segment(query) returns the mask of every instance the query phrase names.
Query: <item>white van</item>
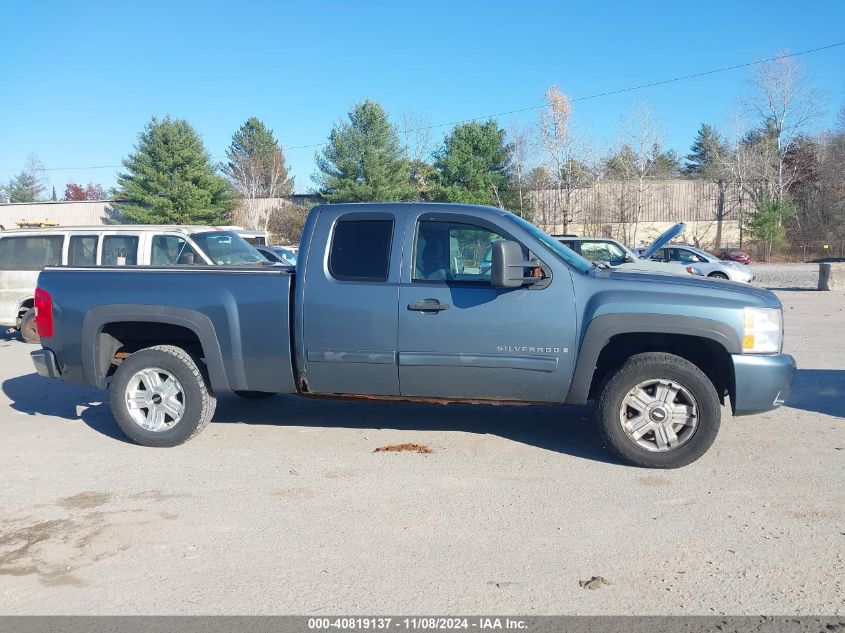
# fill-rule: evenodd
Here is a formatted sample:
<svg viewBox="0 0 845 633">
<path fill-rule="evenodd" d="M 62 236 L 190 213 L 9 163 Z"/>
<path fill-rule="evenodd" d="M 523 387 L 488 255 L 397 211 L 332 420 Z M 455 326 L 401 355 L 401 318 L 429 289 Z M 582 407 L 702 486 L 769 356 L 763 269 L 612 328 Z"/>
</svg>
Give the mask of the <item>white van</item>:
<svg viewBox="0 0 845 633">
<path fill-rule="evenodd" d="M 46 266 L 154 265 L 159 266 L 202 264 L 211 265 L 239 265 L 265 262 L 265 258 L 238 234 L 227 227 L 155 225 L 100 225 L 53 228 L 33 228 L 0 231 L 0 326 L 20 329 L 22 338 L 28 342 L 38 342 L 34 321 L 34 292 L 39 272 Z"/>
</svg>

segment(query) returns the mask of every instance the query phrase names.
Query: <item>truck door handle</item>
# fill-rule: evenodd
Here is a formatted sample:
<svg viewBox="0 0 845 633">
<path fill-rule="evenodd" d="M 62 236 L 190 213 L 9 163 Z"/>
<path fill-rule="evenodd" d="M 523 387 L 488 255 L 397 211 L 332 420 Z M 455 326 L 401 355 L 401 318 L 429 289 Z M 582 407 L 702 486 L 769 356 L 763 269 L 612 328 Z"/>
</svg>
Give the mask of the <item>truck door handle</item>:
<svg viewBox="0 0 845 633">
<path fill-rule="evenodd" d="M 449 309 L 449 305 L 441 303 L 436 299 L 425 299 L 418 302 L 413 302 L 408 304 L 408 309 L 414 311 L 431 311 L 435 312 Z"/>
</svg>

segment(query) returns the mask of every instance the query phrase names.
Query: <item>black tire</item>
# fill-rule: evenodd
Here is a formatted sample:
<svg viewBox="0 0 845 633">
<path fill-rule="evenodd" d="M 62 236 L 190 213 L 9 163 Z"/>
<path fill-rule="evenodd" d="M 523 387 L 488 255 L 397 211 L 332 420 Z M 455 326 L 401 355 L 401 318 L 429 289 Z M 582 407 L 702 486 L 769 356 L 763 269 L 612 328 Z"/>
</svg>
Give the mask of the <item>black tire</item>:
<svg viewBox="0 0 845 633">
<path fill-rule="evenodd" d="M 35 320 L 36 312 L 34 308 L 30 308 L 23 315 L 21 319 L 20 330 L 20 335 L 22 340 L 27 343 L 34 344 L 40 344 L 40 337 L 36 327 Z"/>
<path fill-rule="evenodd" d="M 728 280 L 729 278 L 726 274 L 719 272 L 713 272 L 708 275 L 708 277 L 713 278 L 725 280 Z"/>
<path fill-rule="evenodd" d="M 266 399 L 278 395 L 274 392 L 255 391 L 249 390 L 237 390 L 233 392 L 238 396 L 245 399 Z"/>
<path fill-rule="evenodd" d="M 692 463 L 704 454 L 714 442 L 720 426 L 721 416 L 721 406 L 715 387 L 703 371 L 686 359 L 667 353 L 642 353 L 631 357 L 617 370 L 610 375 L 604 384 L 596 404 L 597 421 L 601 432 L 609 447 L 627 463 L 638 467 L 668 469 L 681 467 Z M 623 402 L 628 394 L 638 386 L 651 380 L 664 380 L 680 386 L 684 391 L 677 399 L 690 395 L 697 410 L 696 425 L 678 426 L 676 441 L 685 433 L 684 441 L 677 446 L 661 452 L 645 448 L 623 428 Z M 666 410 L 661 414 L 658 410 L 658 418 L 640 417 L 646 420 L 665 419 Z M 641 438 L 644 443 L 649 443 L 649 431 Z M 651 432 L 651 436 L 657 445 L 657 432 Z"/>
<path fill-rule="evenodd" d="M 118 366 L 111 385 L 110 399 L 112 412 L 121 429 L 131 439 L 140 445 L 152 447 L 172 447 L 184 443 L 199 433 L 211 421 L 216 405 L 216 397 L 209 391 L 207 374 L 204 364 L 179 347 L 167 345 L 159 345 L 135 352 Z M 181 386 L 183 412 L 177 422 L 165 430 L 151 430 L 143 427 L 133 416 L 127 403 L 127 392 L 130 382 L 140 371 L 152 368 L 161 369 L 175 377 Z"/>
</svg>

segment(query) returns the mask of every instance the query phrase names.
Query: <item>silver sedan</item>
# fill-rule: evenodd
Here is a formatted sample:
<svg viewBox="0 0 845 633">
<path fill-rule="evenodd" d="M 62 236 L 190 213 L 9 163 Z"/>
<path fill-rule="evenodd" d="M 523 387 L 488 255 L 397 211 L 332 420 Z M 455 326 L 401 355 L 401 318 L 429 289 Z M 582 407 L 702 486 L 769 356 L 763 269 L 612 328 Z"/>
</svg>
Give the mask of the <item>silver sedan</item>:
<svg viewBox="0 0 845 633">
<path fill-rule="evenodd" d="M 738 282 L 749 283 L 754 280 L 755 276 L 749 266 L 721 260 L 703 250 L 688 245 L 667 245 L 654 252 L 651 256 L 651 260 L 682 265 L 694 265 L 704 275 L 712 278 L 727 279 Z"/>
</svg>

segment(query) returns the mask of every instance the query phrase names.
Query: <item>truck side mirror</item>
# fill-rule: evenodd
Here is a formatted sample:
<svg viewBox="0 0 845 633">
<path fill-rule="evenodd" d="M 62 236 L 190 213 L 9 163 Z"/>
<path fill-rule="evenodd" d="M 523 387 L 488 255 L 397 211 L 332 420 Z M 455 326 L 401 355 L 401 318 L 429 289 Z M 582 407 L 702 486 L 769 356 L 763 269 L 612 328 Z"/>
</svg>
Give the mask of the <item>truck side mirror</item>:
<svg viewBox="0 0 845 633">
<path fill-rule="evenodd" d="M 525 282 L 523 277 L 524 269 L 526 265 L 520 245 L 514 241 L 500 240 L 492 244 L 491 265 L 491 286 L 501 288 L 514 288 L 523 286 Z"/>
</svg>

